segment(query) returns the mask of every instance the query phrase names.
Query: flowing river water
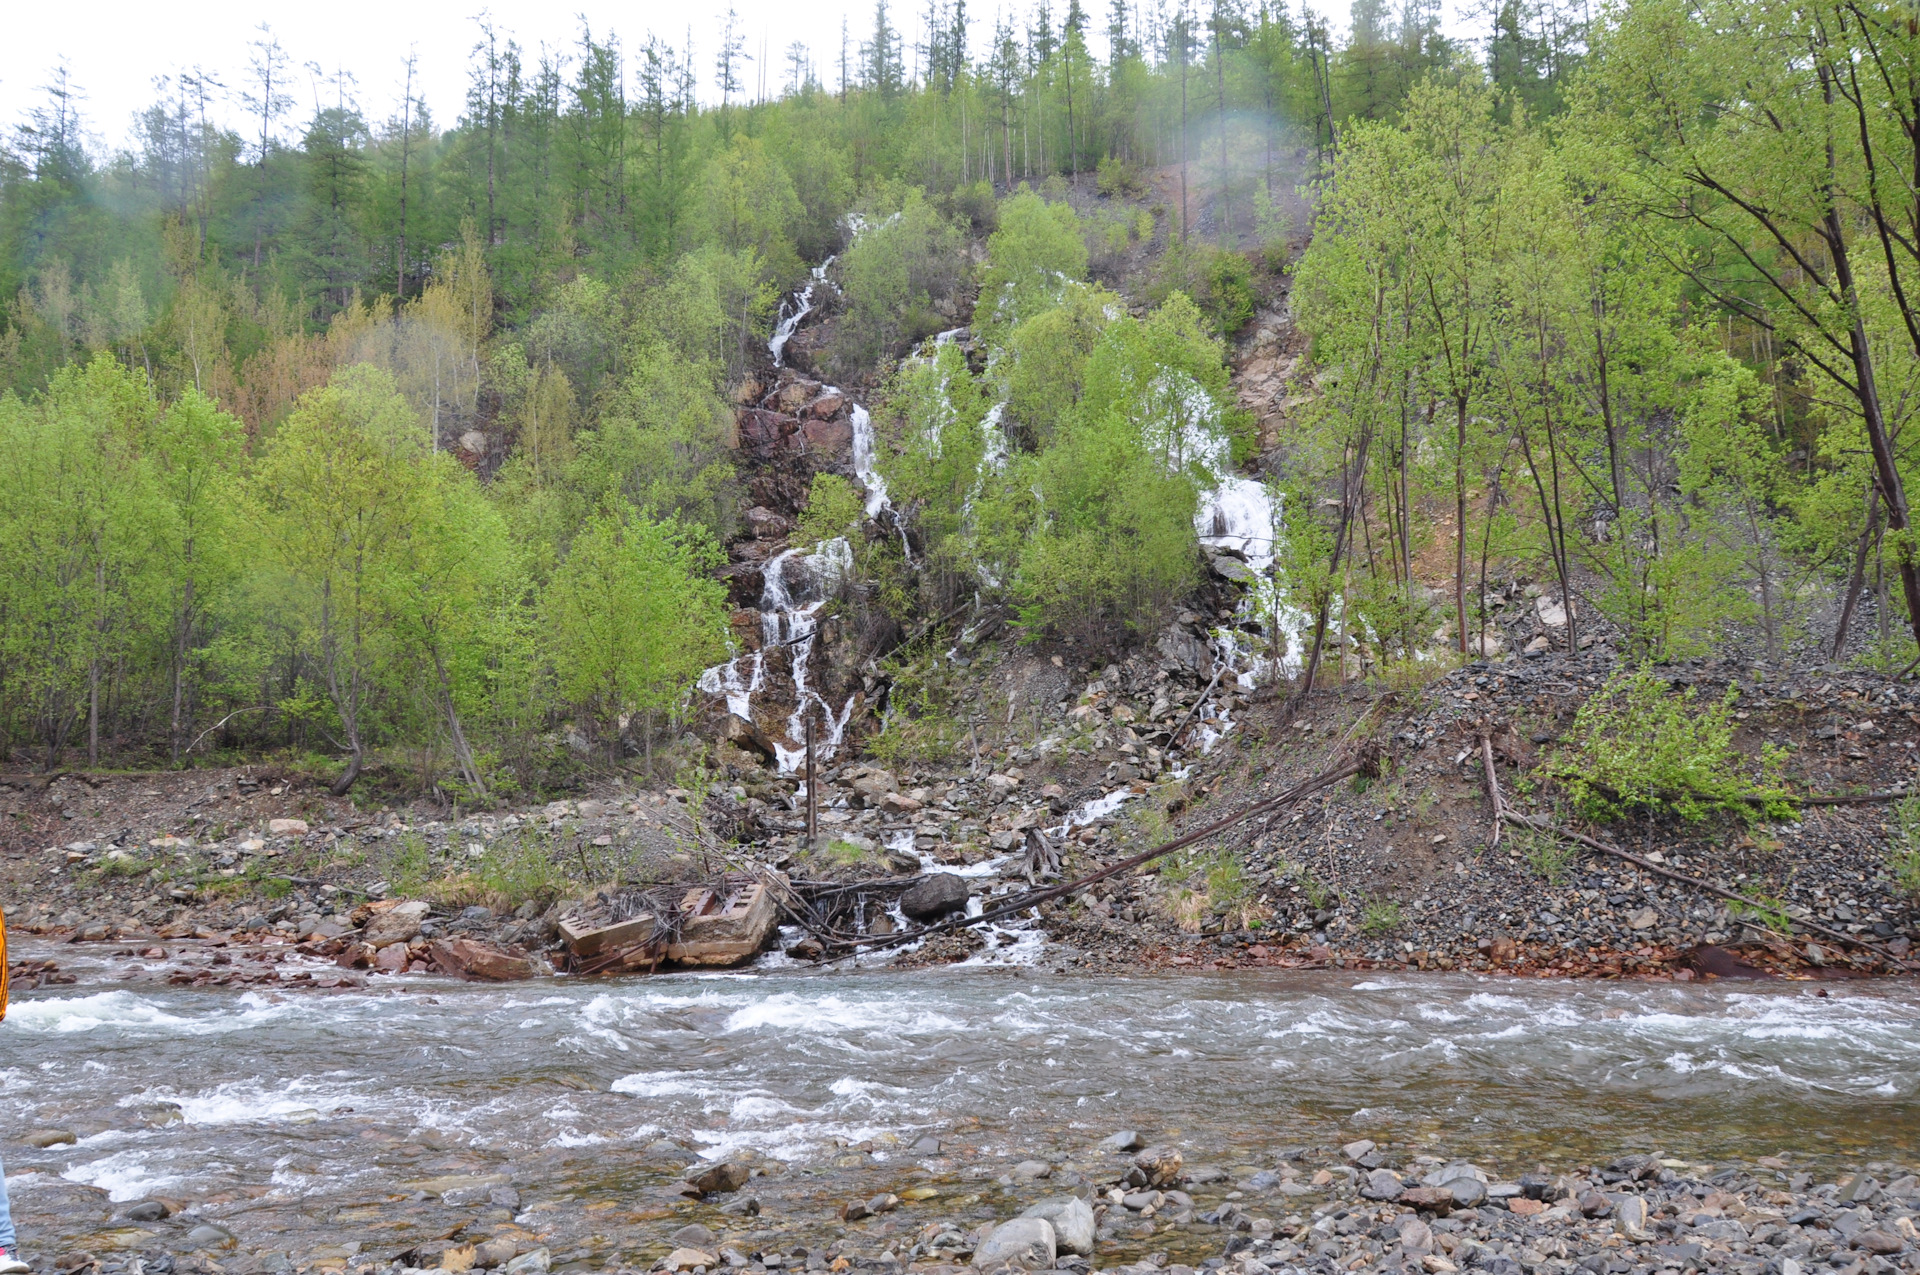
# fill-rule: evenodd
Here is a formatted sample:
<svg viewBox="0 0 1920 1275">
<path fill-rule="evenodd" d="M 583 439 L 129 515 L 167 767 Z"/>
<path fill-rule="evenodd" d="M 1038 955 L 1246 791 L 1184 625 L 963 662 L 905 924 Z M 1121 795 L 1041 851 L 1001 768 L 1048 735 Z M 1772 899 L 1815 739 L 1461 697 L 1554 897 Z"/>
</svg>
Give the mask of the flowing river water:
<svg viewBox="0 0 1920 1275">
<path fill-rule="evenodd" d="M 405 975 L 355 991 L 290 993 L 186 990 L 126 978 L 164 962 L 26 940 L 14 955 L 57 958 L 80 982 L 21 993 L 0 1030 L 0 1137 L 19 1212 L 99 1246 L 100 1213 L 66 1221 L 52 1204 L 72 1182 L 100 1187 L 119 1203 L 156 1195 L 203 1201 L 233 1229 L 287 1237 L 356 1202 L 403 1199 L 428 1178 L 505 1174 L 526 1203 L 620 1196 L 677 1175 L 647 1168 L 647 1145 L 666 1136 L 713 1158 L 750 1148 L 817 1179 L 808 1189 L 840 1198 L 911 1171 L 938 1183 L 1002 1171 L 1014 1158 L 1072 1156 L 1119 1127 L 1183 1144 L 1190 1164 L 1258 1165 L 1287 1144 L 1334 1144 L 1355 1137 L 1484 1159 L 1514 1171 L 1654 1149 L 1700 1163 L 1786 1151 L 1839 1164 L 1920 1157 L 1920 991 L 1910 983 L 1675 985 L 1412 975 L 1268 974 L 1057 978 L 1022 969 L 781 971 L 484 985 Z M 78 1144 L 25 1151 L 22 1138 L 49 1126 L 74 1130 Z M 940 1154 L 913 1145 L 927 1135 L 950 1140 Z"/>
</svg>

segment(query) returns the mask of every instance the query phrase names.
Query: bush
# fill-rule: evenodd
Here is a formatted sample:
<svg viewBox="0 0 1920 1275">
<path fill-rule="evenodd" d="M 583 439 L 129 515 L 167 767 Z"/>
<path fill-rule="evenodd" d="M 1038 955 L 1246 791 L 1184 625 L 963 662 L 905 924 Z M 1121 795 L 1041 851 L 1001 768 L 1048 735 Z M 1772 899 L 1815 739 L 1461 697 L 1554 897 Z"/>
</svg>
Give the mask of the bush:
<svg viewBox="0 0 1920 1275">
<path fill-rule="evenodd" d="M 1784 754 L 1771 746 L 1763 748 L 1757 776 L 1749 774 L 1733 744 L 1732 706 L 1738 692 L 1732 688 L 1718 704 L 1698 705 L 1693 687 L 1672 695 L 1665 681 L 1646 668 L 1614 674 L 1577 712 L 1570 746 L 1545 763 L 1545 774 L 1567 791 L 1582 817 L 1604 823 L 1636 814 L 1676 815 L 1686 822 L 1699 822 L 1719 812 L 1746 819 L 1791 817 L 1795 807 L 1780 781 Z"/>
<path fill-rule="evenodd" d="M 852 483 L 840 475 L 822 472 L 814 476 L 805 508 L 800 513 L 791 540 L 792 547 L 810 551 L 822 542 L 854 533 L 865 520 L 864 502 Z"/>
<path fill-rule="evenodd" d="M 871 210 L 868 225 L 842 255 L 841 271 L 849 307 L 836 332 L 833 358 L 843 374 L 850 374 L 885 358 L 903 343 L 916 341 L 944 326 L 933 304 L 951 297 L 959 282 L 963 259 L 961 234 L 915 187 L 905 192 L 896 211 Z"/>
<path fill-rule="evenodd" d="M 1110 197 L 1139 197 L 1147 191 L 1147 185 L 1140 166 L 1112 155 L 1101 158 L 1099 162 L 1096 175 L 1096 185 L 1100 194 Z"/>
<path fill-rule="evenodd" d="M 1185 293 L 1199 309 L 1214 335 L 1229 338 L 1243 329 L 1254 313 L 1253 264 L 1245 255 L 1208 244 L 1191 242 L 1184 246 L 1171 242 L 1162 259 L 1159 276 L 1150 292 L 1156 304 L 1176 293 Z"/>
<path fill-rule="evenodd" d="M 1920 793 L 1904 798 L 1894 806 L 1895 826 L 1889 857 L 1891 870 L 1898 886 L 1911 897 L 1920 900 Z"/>
</svg>

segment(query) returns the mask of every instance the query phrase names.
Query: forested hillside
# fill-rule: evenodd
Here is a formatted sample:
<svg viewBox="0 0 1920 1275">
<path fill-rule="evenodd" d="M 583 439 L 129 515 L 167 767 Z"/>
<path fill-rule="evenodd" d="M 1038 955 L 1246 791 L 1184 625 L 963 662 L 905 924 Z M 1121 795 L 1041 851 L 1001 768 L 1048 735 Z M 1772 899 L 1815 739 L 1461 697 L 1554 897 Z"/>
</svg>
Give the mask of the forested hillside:
<svg viewBox="0 0 1920 1275">
<path fill-rule="evenodd" d="M 1608 642 L 1637 660 L 1729 647 L 1776 662 L 1818 647 L 1896 667 L 1911 657 L 1920 608 L 1905 490 L 1920 330 L 1911 302 L 1920 231 L 1920 39 L 1895 10 L 1642 0 L 1593 16 L 1503 3 L 1478 43 L 1448 41 L 1432 8 L 1359 4 L 1338 47 L 1321 17 L 1277 4 L 1088 15 L 1077 1 L 992 27 L 937 4 L 909 40 L 881 4 L 867 33 L 789 54 L 780 93 L 753 96 L 737 39 L 705 52 L 582 30 L 573 47 L 534 53 L 483 23 L 463 114 L 445 125 L 413 96 L 377 112 L 339 75 L 307 112 L 270 33 L 219 100 L 213 70 L 171 78 L 124 149 L 101 149 L 63 80 L 0 156 L 0 546 L 0 728 L 17 764 L 163 764 L 284 749 L 330 758 L 344 793 L 368 764 L 475 799 L 562 785 L 578 767 L 684 746 L 683 726 L 737 681 L 754 605 L 785 587 L 777 549 L 805 553 L 848 657 L 827 716 L 881 707 L 894 738 L 934 712 L 932 667 L 900 644 L 987 621 L 1084 662 L 1151 640 L 1199 595 L 1225 620 L 1213 648 L 1239 672 L 1406 680 L 1515 645 L 1515 583 L 1530 582 L 1536 650 Z M 1256 394 L 1234 386 L 1227 361 L 1259 310 L 1287 368 Z M 812 627 L 769 635 L 805 658 Z"/>
</svg>

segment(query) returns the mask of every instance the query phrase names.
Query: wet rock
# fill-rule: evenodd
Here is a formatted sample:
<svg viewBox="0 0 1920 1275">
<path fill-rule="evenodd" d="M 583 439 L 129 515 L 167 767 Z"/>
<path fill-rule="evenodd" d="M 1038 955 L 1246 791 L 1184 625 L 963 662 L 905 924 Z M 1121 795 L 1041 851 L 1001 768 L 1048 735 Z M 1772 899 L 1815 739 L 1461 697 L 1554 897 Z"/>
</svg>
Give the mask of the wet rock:
<svg viewBox="0 0 1920 1275">
<path fill-rule="evenodd" d="M 1111 1135 L 1097 1144 L 1100 1150 L 1116 1153 L 1130 1153 L 1141 1149 L 1145 1144 L 1140 1134 L 1132 1130 L 1122 1130 Z"/>
<path fill-rule="evenodd" d="M 1341 1149 L 1343 1156 L 1351 1161 L 1358 1161 L 1376 1150 L 1376 1143 L 1368 1139 L 1360 1139 L 1344 1145 Z"/>
<path fill-rule="evenodd" d="M 175 1211 L 166 1200 L 148 1199 L 139 1202 L 127 1209 L 125 1215 L 128 1220 L 138 1222 L 150 1222 L 159 1221 L 171 1216 Z"/>
<path fill-rule="evenodd" d="M 22 1140 L 28 1145 L 40 1149 L 45 1149 L 60 1145 L 73 1145 L 77 1140 L 75 1133 L 67 1129 L 44 1129 L 31 1132 Z"/>
<path fill-rule="evenodd" d="M 912 885 L 901 895 L 900 904 L 902 912 L 910 919 L 922 922 L 931 922 L 957 911 L 964 910 L 972 890 L 965 879 L 949 873 L 934 873 Z"/>
<path fill-rule="evenodd" d="M 212 1249 L 228 1249 L 234 1247 L 236 1243 L 235 1237 L 223 1228 L 212 1224 L 202 1224 L 189 1230 L 185 1237 L 185 1244 L 189 1250 Z"/>
<path fill-rule="evenodd" d="M 1030 1160 L 1017 1163 L 1009 1173 L 1016 1182 L 1029 1182 L 1047 1178 L 1052 1174 L 1053 1168 L 1048 1162 L 1039 1160 Z"/>
<path fill-rule="evenodd" d="M 704 1225 L 693 1223 L 673 1232 L 670 1238 L 676 1248 L 689 1248 L 712 1252 L 718 1247 L 718 1240 L 714 1233 Z"/>
<path fill-rule="evenodd" d="M 700 1159 L 693 1151 L 667 1139 L 661 1139 L 648 1144 L 641 1154 L 641 1161 L 648 1164 L 685 1166 L 697 1163 Z"/>
<path fill-rule="evenodd" d="M 1181 1152 L 1175 1146 L 1159 1145 L 1146 1148 L 1134 1157 L 1134 1166 L 1145 1175 L 1145 1185 L 1157 1187 L 1172 1185 L 1177 1181 L 1184 1162 Z"/>
<path fill-rule="evenodd" d="M 1053 1228 L 1057 1252 L 1091 1257 L 1094 1252 L 1096 1221 L 1089 1203 L 1076 1196 L 1062 1196 L 1042 1201 L 1026 1209 L 1020 1217 L 1044 1219 Z"/>
<path fill-rule="evenodd" d="M 984 1271 L 998 1270 L 1009 1266 L 1025 1270 L 1043 1270 L 1053 1267 L 1056 1255 L 1056 1236 L 1051 1224 L 1045 1219 L 1022 1217 L 1002 1223 L 977 1245 L 972 1261 L 973 1266 Z"/>
<path fill-rule="evenodd" d="M 749 1166 L 735 1162 L 698 1166 L 688 1172 L 686 1182 L 703 1194 L 729 1193 L 737 1191 L 749 1181 L 751 1175 Z"/>
<path fill-rule="evenodd" d="M 843 1205 L 840 1211 L 840 1216 L 843 1221 L 857 1221 L 865 1219 L 871 1215 L 871 1211 L 864 1200 L 852 1200 Z"/>
<path fill-rule="evenodd" d="M 428 949 L 430 960 L 441 972 L 490 981 L 514 981 L 532 978 L 541 972 L 529 958 L 513 955 L 476 940 L 460 938 L 449 941 L 435 940 Z"/>
</svg>

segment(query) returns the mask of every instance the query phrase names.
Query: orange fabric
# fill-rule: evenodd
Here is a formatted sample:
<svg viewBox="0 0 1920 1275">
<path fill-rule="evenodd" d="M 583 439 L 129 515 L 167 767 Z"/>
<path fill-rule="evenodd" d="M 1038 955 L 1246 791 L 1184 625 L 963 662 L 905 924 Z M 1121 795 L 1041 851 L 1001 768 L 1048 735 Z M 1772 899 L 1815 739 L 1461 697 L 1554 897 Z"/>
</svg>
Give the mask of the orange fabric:
<svg viewBox="0 0 1920 1275">
<path fill-rule="evenodd" d="M 0 1021 L 3 1021 L 6 1013 L 8 992 L 8 961 L 4 917 L 0 915 Z"/>
</svg>

